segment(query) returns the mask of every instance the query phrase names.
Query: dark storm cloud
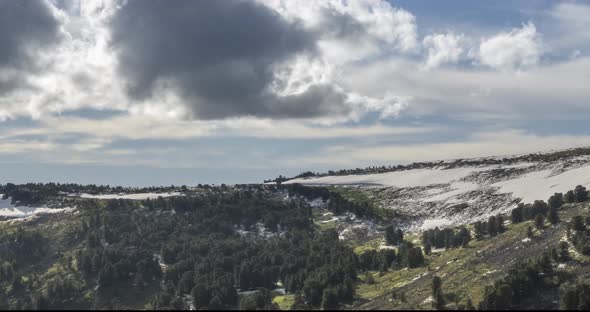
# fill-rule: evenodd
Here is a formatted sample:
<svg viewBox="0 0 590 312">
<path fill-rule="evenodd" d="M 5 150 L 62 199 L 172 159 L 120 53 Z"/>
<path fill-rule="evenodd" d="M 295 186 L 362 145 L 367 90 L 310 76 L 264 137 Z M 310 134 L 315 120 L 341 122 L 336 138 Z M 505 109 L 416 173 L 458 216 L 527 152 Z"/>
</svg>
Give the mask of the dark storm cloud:
<svg viewBox="0 0 590 312">
<path fill-rule="evenodd" d="M 315 54 L 315 35 L 304 30 L 300 24 L 289 22 L 265 6 L 254 2 L 209 0 L 191 1 L 167 1 L 163 0 L 147 1 L 132 0 L 116 13 L 111 22 L 112 45 L 117 53 L 120 72 L 128 81 L 127 91 L 131 97 L 140 100 L 154 96 L 156 81 L 166 81 L 172 83 L 172 87 L 177 89 L 195 118 L 214 119 L 247 115 L 282 118 L 291 117 L 312 117 L 346 112 L 342 105 L 343 95 L 331 86 L 314 86 L 303 94 L 284 97 L 275 95 L 268 89 L 274 79 L 273 65 L 301 53 Z"/>
<path fill-rule="evenodd" d="M 29 69 L 34 67 L 34 50 L 45 48 L 59 40 L 59 22 L 54 16 L 45 2 L 38 0 L 0 0 L 0 67 L 6 68 L 23 69 Z"/>
</svg>

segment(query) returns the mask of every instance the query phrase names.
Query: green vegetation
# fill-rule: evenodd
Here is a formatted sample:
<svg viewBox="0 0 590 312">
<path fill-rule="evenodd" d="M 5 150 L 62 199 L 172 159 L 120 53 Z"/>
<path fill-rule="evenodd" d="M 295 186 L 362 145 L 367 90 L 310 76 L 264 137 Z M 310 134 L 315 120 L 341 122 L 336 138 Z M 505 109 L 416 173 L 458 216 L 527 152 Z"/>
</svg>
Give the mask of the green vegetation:
<svg viewBox="0 0 590 312">
<path fill-rule="evenodd" d="M 20 200 L 34 202 L 63 201 L 76 204 L 76 213 L 44 215 L 28 221 L 0 222 L 0 309 L 228 309 L 460 309 L 587 308 L 590 268 L 590 214 L 583 188 L 572 189 L 573 203 L 567 203 L 567 196 L 556 193 L 547 202 L 537 201 L 530 205 L 520 205 L 507 215 L 494 215 L 483 221 L 455 228 L 433 229 L 419 233 L 407 233 L 383 220 L 373 207 L 369 198 L 349 190 L 282 185 L 278 186 L 203 187 L 198 190 L 184 188 L 184 196 L 143 200 L 106 200 L 62 198 L 63 189 L 90 190 L 94 188 L 56 185 L 29 185 L 1 187 Z M 332 218 L 340 214 L 353 214 L 359 218 L 379 221 L 382 237 L 361 242 L 341 241 Z M 331 203 L 320 209 L 309 207 L 307 200 L 323 197 Z M 279 197 L 286 191 L 292 195 L 288 201 Z M 37 186 L 43 195 L 35 196 Z"/>
</svg>

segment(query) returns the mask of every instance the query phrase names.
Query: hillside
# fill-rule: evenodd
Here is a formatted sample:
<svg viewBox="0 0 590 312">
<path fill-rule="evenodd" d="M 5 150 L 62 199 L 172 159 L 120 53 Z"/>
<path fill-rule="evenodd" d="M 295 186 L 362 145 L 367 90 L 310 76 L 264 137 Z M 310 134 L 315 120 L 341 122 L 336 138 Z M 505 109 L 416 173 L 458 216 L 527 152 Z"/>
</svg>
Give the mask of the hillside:
<svg viewBox="0 0 590 312">
<path fill-rule="evenodd" d="M 0 184 L 0 309 L 387 309 L 558 309 L 563 307 L 587 309 L 590 302 L 590 211 L 588 171 L 590 166 L 580 149 L 557 154 L 485 160 L 438 162 L 433 167 L 397 169 L 383 173 L 339 174 L 294 179 L 278 184 L 173 186 L 153 188 L 132 188 L 69 184 Z"/>
<path fill-rule="evenodd" d="M 355 170 L 356 174 L 351 174 L 346 170 L 330 175 L 326 174 L 290 179 L 281 183 L 288 184 L 295 183 L 312 186 L 337 186 L 361 193 L 380 207 L 393 210 L 407 216 L 407 223 L 400 226 L 411 230 L 431 228 L 437 226 L 453 226 L 486 219 L 491 215 L 508 212 L 520 202 L 529 203 L 539 199 L 545 200 L 555 192 L 563 192 L 575 185 L 590 185 L 590 148 L 581 148 L 543 154 L 533 154 L 520 156 L 468 159 L 423 163 L 387 168 L 368 168 L 364 170 Z"/>
</svg>

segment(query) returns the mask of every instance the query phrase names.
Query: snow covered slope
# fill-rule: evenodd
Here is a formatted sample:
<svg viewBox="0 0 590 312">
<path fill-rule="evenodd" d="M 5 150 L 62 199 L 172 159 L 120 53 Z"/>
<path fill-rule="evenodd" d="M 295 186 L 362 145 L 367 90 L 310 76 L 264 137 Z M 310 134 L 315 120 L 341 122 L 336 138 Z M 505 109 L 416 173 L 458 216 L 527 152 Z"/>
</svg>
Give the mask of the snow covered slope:
<svg viewBox="0 0 590 312">
<path fill-rule="evenodd" d="M 9 218 L 23 218 L 33 216 L 39 214 L 46 214 L 62 212 L 66 211 L 70 211 L 73 209 L 68 207 L 64 208 L 33 207 L 25 206 L 16 206 L 11 203 L 11 198 L 2 199 L 2 194 L 0 194 L 0 217 Z"/>
<path fill-rule="evenodd" d="M 450 166 L 446 163 L 429 167 L 370 174 L 324 176 L 318 177 L 292 179 L 282 183 L 299 183 L 307 185 L 335 185 L 356 188 L 375 201 L 381 207 L 398 210 L 411 218 L 412 222 L 403 226 L 410 228 L 428 228 L 469 223 L 500 212 L 507 212 L 521 202 L 529 203 L 539 199 L 546 200 L 555 192 L 565 192 L 579 185 L 590 186 L 590 157 L 577 155 L 558 159 L 551 157 L 537 161 L 507 161 L 503 164 L 490 164 L 483 160 L 474 161 L 464 165 L 456 165 Z"/>
</svg>

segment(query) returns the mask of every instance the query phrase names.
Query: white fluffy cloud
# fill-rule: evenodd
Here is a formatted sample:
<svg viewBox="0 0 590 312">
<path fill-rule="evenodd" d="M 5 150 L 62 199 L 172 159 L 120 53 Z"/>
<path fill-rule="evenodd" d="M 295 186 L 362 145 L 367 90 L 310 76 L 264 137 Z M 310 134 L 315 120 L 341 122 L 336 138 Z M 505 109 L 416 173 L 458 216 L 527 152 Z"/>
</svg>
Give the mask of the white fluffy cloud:
<svg viewBox="0 0 590 312">
<path fill-rule="evenodd" d="M 316 1 L 300 0 L 257 0 L 290 22 L 298 23 L 313 35 L 317 45 L 314 53 L 296 55 L 272 66 L 274 80 L 270 86 L 271 91 L 280 96 L 297 96 L 316 86 L 328 86 L 342 97 L 336 97 L 347 113 L 339 116 L 326 115 L 315 119 L 319 123 L 330 125 L 359 120 L 371 112 L 382 118 L 394 117 L 404 113 L 421 114 L 501 116 L 508 118 L 524 118 L 528 114 L 551 114 L 561 110 L 555 103 L 587 113 L 586 100 L 590 96 L 586 87 L 589 83 L 586 73 L 590 63 L 583 55 L 563 63 L 538 65 L 542 50 L 541 37 L 533 23 L 524 24 L 519 28 L 502 31 L 481 40 L 470 54 L 466 53 L 473 40 L 466 35 L 452 32 L 426 34 L 422 40 L 418 40 L 416 18 L 411 12 L 395 7 L 385 0 Z M 39 58 L 49 65 L 43 73 L 26 77 L 28 88 L 7 94 L 0 94 L 0 119 L 28 116 L 39 119 L 48 118 L 64 112 L 87 108 L 117 110 L 138 118 L 142 116 L 157 117 L 164 124 L 187 115 L 182 97 L 164 82 L 158 81 L 155 97 L 143 100 L 129 99 L 123 88 L 125 82 L 117 71 L 118 60 L 109 42 L 111 34 L 106 24 L 120 5 L 119 1 L 96 0 L 64 2 L 70 5 L 57 12 L 65 38 L 55 49 L 44 51 Z M 565 4 L 556 7 L 553 16 L 563 21 L 570 17 L 573 25 L 586 26 L 587 18 L 575 11 L 589 8 L 581 5 Z M 467 68 L 460 66 L 446 67 L 442 65 L 456 63 L 470 58 L 482 66 Z"/>
<path fill-rule="evenodd" d="M 444 116 L 481 122 L 491 119 L 509 120 L 552 119 L 567 119 L 590 116 L 588 101 L 590 97 L 590 75 L 590 57 L 580 57 L 567 62 L 541 66 L 517 73 L 510 71 L 478 70 L 465 70 L 461 68 L 441 68 L 429 71 L 415 70 L 422 64 L 414 61 L 400 60 L 386 60 L 363 66 L 350 66 L 342 75 L 340 83 L 354 92 L 378 98 L 390 93 L 410 99 L 405 114 Z"/>
<path fill-rule="evenodd" d="M 406 52 L 417 48 L 417 34 L 415 16 L 406 10 L 393 7 L 389 2 L 381 0 L 352 0 L 348 1 L 332 0 L 318 1 L 296 0 L 258 0 L 288 19 L 302 21 L 307 28 L 318 30 L 321 34 L 322 40 L 335 44 L 339 41 L 345 41 L 350 39 L 367 40 L 366 44 L 385 43 L 390 48 Z M 345 53 L 355 53 L 357 49 L 362 50 L 367 48 L 357 45 Z"/>
<path fill-rule="evenodd" d="M 300 57 L 279 67 L 279 74 L 274 85 L 281 94 L 298 94 L 317 83 L 333 85 L 347 96 L 345 104 L 351 107 L 349 118 L 356 121 L 366 112 L 377 112 L 381 118 L 395 117 L 407 107 L 409 98 L 391 93 L 377 97 L 352 92 L 338 83 L 341 73 L 348 64 L 391 53 L 403 55 L 415 53 L 418 49 L 417 38 L 417 28 L 415 18 L 410 12 L 394 7 L 386 1 L 380 0 L 322 1 L 292 0 L 260 0 L 266 5 L 274 9 L 288 20 L 301 22 L 306 28 L 318 35 L 318 43 L 319 54 L 313 59 Z"/>
<path fill-rule="evenodd" d="M 108 47 L 109 33 L 104 27 L 104 22 L 117 7 L 113 1 L 85 1 L 68 3 L 72 6 L 59 8 L 51 6 L 52 11 L 58 17 L 61 24 L 60 28 L 64 37 L 57 46 L 51 49 L 39 50 L 36 56 L 38 60 L 45 65 L 42 71 L 25 77 L 25 86 L 6 93 L 0 93 L 0 119 L 11 119 L 26 116 L 36 119 L 63 112 L 84 108 L 119 110 L 128 110 L 128 103 L 121 91 L 121 82 L 115 71 L 115 60 Z"/>
<path fill-rule="evenodd" d="M 462 48 L 463 35 L 456 35 L 452 33 L 445 34 L 434 34 L 426 36 L 423 41 L 423 45 L 428 52 L 425 68 L 430 69 L 435 68 L 445 63 L 456 63 L 460 58 L 464 51 L 463 46 Z"/>
<path fill-rule="evenodd" d="M 537 33 L 535 25 L 529 22 L 525 24 L 519 29 L 514 29 L 509 32 L 504 32 L 483 40 L 480 45 L 478 53 L 478 59 L 481 64 L 500 70 L 511 70 L 525 68 L 535 65 L 539 62 L 541 51 L 540 39 Z"/>
<path fill-rule="evenodd" d="M 288 21 L 300 24 L 315 37 L 317 48 L 315 53 L 296 55 L 272 66 L 274 79 L 269 86 L 270 91 L 281 97 L 295 97 L 321 85 L 339 95 L 327 98 L 326 102 L 339 101 L 340 116 L 329 114 L 317 118 L 326 124 L 358 120 L 372 111 L 382 118 L 396 117 L 406 111 L 426 113 L 459 105 L 464 109 L 469 107 L 461 103 L 468 102 L 479 114 L 479 109 L 488 105 L 505 108 L 504 104 L 492 101 L 510 102 L 513 95 L 518 100 L 523 94 L 513 94 L 501 81 L 523 80 L 529 92 L 543 92 L 527 82 L 542 79 L 528 76 L 519 78 L 510 75 L 481 73 L 477 66 L 474 71 L 457 68 L 450 72 L 442 65 L 456 63 L 470 56 L 465 52 L 473 41 L 464 35 L 451 32 L 427 34 L 418 45 L 416 17 L 410 12 L 396 7 L 383 0 L 318 1 L 296 0 L 258 0 Z M 133 115 L 146 115 L 181 119 L 188 114 L 181 95 L 163 81 L 157 81 L 153 97 L 146 99 L 130 99 L 124 91 L 125 80 L 117 70 L 118 60 L 110 43 L 111 37 L 107 24 L 120 5 L 119 1 L 112 0 L 68 1 L 58 14 L 66 37 L 55 49 L 45 51 L 38 57 L 49 65 L 42 73 L 26 77 L 28 87 L 8 94 L 0 94 L 0 119 L 28 116 L 38 119 L 68 111 L 87 108 L 117 110 Z M 482 40 L 473 57 L 479 64 L 503 71 L 528 69 L 539 62 L 541 53 L 540 36 L 532 22 L 517 29 L 500 33 Z M 572 12 L 570 7 L 564 7 L 557 11 L 562 17 Z M 429 69 L 429 73 L 417 71 L 421 68 Z"/>
</svg>

